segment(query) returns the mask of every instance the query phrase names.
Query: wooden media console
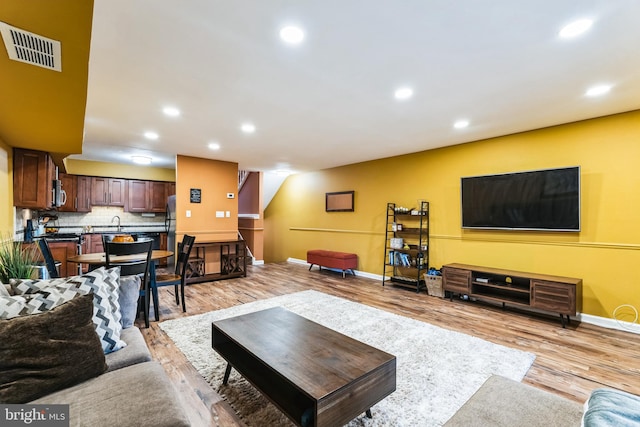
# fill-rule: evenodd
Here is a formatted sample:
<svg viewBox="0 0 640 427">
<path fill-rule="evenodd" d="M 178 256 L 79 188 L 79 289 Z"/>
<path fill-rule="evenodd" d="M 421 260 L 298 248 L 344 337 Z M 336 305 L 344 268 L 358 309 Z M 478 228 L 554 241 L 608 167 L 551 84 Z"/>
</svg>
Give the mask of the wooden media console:
<svg viewBox="0 0 640 427">
<path fill-rule="evenodd" d="M 500 303 L 504 306 L 509 305 L 559 313 L 561 318 L 562 326 L 565 327 L 565 315 L 567 322 L 582 309 L 582 279 L 568 277 L 548 275 L 454 263 L 442 266 L 443 284 L 443 290 L 451 296 L 454 294 L 467 295 L 472 298 Z"/>
</svg>

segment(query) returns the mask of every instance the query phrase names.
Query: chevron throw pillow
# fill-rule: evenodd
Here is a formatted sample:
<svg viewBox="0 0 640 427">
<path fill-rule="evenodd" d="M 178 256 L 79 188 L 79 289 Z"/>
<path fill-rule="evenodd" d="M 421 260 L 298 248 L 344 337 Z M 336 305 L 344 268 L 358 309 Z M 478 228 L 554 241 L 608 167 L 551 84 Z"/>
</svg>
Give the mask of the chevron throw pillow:
<svg viewBox="0 0 640 427">
<path fill-rule="evenodd" d="M 126 346 L 125 342 L 120 339 L 122 329 L 120 307 L 118 299 L 118 293 L 120 274 L 120 267 L 108 268 L 102 267 L 82 275 L 64 278 L 43 280 L 12 279 L 10 283 L 15 295 L 31 296 L 26 306 L 22 311 L 28 314 L 45 311 L 49 305 L 54 306 L 70 300 L 76 295 L 94 294 L 93 302 L 94 306 L 93 321 L 96 332 L 100 338 L 104 353 L 110 353 Z M 7 307 L 5 311 L 14 313 L 18 307 Z"/>
</svg>

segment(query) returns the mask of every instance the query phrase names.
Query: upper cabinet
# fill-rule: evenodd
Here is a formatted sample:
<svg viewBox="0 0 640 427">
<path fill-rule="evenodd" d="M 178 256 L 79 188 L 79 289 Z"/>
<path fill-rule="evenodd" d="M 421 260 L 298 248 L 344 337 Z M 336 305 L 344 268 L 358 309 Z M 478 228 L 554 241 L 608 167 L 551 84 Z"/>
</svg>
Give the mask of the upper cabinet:
<svg viewBox="0 0 640 427">
<path fill-rule="evenodd" d="M 77 202 L 77 176 L 63 173 L 59 173 L 59 179 L 61 182 L 61 186 L 62 192 L 63 190 L 67 197 L 63 197 L 64 204 L 58 207 L 58 211 L 63 212 L 76 212 Z"/>
<path fill-rule="evenodd" d="M 19 149 L 15 148 L 13 154 L 13 164 L 14 176 L 13 183 L 14 205 L 21 208 L 42 209 L 46 209 L 52 206 L 53 202 L 53 187 L 52 183 L 55 176 L 55 167 L 48 153 L 37 151 Z"/>
<path fill-rule="evenodd" d="M 76 189 L 76 212 L 91 212 L 91 177 L 87 176 L 77 176 Z"/>
<path fill-rule="evenodd" d="M 127 180 L 118 178 L 91 177 L 91 202 L 92 206 L 125 206 L 126 198 L 126 188 Z"/>
<path fill-rule="evenodd" d="M 167 198 L 169 194 L 170 188 L 169 183 L 158 181 L 128 180 L 128 206 L 127 210 L 130 212 L 151 212 L 164 213 L 166 209 Z"/>
</svg>

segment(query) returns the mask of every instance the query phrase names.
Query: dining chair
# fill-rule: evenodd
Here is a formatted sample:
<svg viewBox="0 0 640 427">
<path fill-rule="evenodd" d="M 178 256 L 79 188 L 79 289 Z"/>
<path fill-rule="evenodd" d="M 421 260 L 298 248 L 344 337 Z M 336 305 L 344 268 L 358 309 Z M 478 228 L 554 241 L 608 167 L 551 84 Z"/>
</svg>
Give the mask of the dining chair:
<svg viewBox="0 0 640 427">
<path fill-rule="evenodd" d="M 182 242 L 178 245 L 178 254 L 174 273 L 160 274 L 156 275 L 156 285 L 157 287 L 174 285 L 175 292 L 176 304 L 179 305 L 181 297 L 183 312 L 186 312 L 185 291 L 186 272 L 191 251 L 195 241 L 195 236 L 184 235 Z M 180 297 L 178 293 L 178 284 L 180 287 Z"/>
<path fill-rule="evenodd" d="M 60 275 L 56 266 L 56 262 L 53 257 L 52 253 L 48 244 L 47 239 L 41 238 L 36 240 L 45 262 L 45 265 L 49 274 L 50 278 L 59 278 Z"/>
<path fill-rule="evenodd" d="M 104 241 L 106 268 L 120 266 L 120 276 L 128 276 L 137 275 L 141 277 L 141 282 L 140 298 L 143 306 L 145 327 L 149 328 L 150 286 L 150 269 L 153 241 L 149 239 L 135 242 L 122 242 Z M 114 260 L 114 256 L 129 256 L 127 260 Z"/>
</svg>

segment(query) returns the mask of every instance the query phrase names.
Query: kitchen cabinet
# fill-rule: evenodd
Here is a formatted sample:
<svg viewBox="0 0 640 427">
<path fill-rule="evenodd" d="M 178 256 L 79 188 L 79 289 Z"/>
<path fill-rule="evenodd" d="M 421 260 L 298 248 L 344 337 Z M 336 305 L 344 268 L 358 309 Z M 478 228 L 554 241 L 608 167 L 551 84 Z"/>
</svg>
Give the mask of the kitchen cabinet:
<svg viewBox="0 0 640 427">
<path fill-rule="evenodd" d="M 76 212 L 91 212 L 91 177 L 87 176 L 76 176 L 76 200 L 75 204 L 76 208 Z"/>
<path fill-rule="evenodd" d="M 126 185 L 128 180 L 117 178 L 93 177 L 91 179 L 91 202 L 92 206 L 125 206 L 127 190 Z"/>
<path fill-rule="evenodd" d="M 55 167 L 48 153 L 39 151 L 27 150 L 15 148 L 13 152 L 13 184 L 14 206 L 22 208 L 41 209 L 46 209 L 52 206 L 53 202 L 52 182 L 55 177 Z"/>
<path fill-rule="evenodd" d="M 128 180 L 128 212 L 149 212 L 149 182 L 142 180 Z"/>
<path fill-rule="evenodd" d="M 176 194 L 176 186 L 175 182 L 168 182 L 167 185 L 167 197 Z"/>
<path fill-rule="evenodd" d="M 166 212 L 167 200 L 169 189 L 169 183 L 165 182 L 157 181 L 149 181 L 149 212 L 164 213 Z"/>
<path fill-rule="evenodd" d="M 165 213 L 168 194 L 168 183 L 160 181 L 128 180 L 128 205 L 127 210 L 130 212 L 148 212 Z"/>
<path fill-rule="evenodd" d="M 54 261 L 61 261 L 60 270 L 60 277 L 66 277 L 76 275 L 78 274 L 77 265 L 76 263 L 66 262 L 67 258 L 77 254 L 77 242 L 73 241 L 50 241 L 48 242 Z"/>
<path fill-rule="evenodd" d="M 88 253 L 95 253 L 104 252 L 102 237 L 102 234 L 86 234 L 86 238 L 88 249 Z"/>
<path fill-rule="evenodd" d="M 65 192 L 66 196 L 65 203 L 57 208 L 59 212 L 76 212 L 77 196 L 77 176 L 64 173 L 59 173 L 59 179 L 61 182 L 61 189 Z"/>
</svg>

